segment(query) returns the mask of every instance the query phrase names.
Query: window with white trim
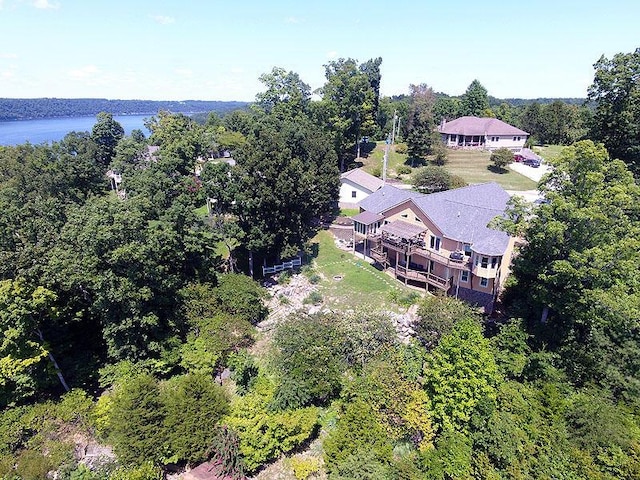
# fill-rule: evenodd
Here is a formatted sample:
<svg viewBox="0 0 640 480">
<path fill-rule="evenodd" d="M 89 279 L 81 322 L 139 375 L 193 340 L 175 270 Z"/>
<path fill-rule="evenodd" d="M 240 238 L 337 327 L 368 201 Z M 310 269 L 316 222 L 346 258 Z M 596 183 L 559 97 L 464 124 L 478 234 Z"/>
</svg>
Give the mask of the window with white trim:
<svg viewBox="0 0 640 480">
<path fill-rule="evenodd" d="M 441 238 L 433 235 L 431 235 L 430 238 L 430 248 L 434 250 L 438 251 L 440 250 Z"/>
<path fill-rule="evenodd" d="M 481 277 L 480 286 L 483 287 L 487 287 L 488 285 L 488 278 Z"/>
<path fill-rule="evenodd" d="M 469 278 L 469 271 L 465 270 L 462 270 L 461 272 L 460 281 L 466 283 L 468 282 Z"/>
<path fill-rule="evenodd" d="M 491 262 L 491 269 L 495 269 L 497 265 L 497 257 L 492 257 Z"/>
<path fill-rule="evenodd" d="M 483 268 L 487 268 L 488 266 L 488 257 L 482 256 L 480 265 L 482 269 Z"/>
<path fill-rule="evenodd" d="M 358 197 L 357 196 L 357 191 L 353 190 L 351 193 L 351 197 L 354 198 Z"/>
</svg>

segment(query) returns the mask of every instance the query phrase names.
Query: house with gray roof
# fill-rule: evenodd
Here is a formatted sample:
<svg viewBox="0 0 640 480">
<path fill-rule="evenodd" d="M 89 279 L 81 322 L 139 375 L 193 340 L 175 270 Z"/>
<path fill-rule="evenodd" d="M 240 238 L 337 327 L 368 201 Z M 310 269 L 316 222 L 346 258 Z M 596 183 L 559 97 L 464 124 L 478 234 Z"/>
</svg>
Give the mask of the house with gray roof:
<svg viewBox="0 0 640 480">
<path fill-rule="evenodd" d="M 524 131 L 495 118 L 464 116 L 449 122 L 442 122 L 438 129 L 445 146 L 452 148 L 464 148 L 494 150 L 500 148 L 507 148 L 515 152 L 520 152 L 530 134 Z"/>
<path fill-rule="evenodd" d="M 357 203 L 367 198 L 372 193 L 383 187 L 384 183 L 381 179 L 366 172 L 360 168 L 356 168 L 342 174 L 340 178 L 341 184 L 339 198 L 340 206 L 346 208 L 355 207 Z"/>
<path fill-rule="evenodd" d="M 503 232 L 489 227 L 490 222 L 496 217 L 504 214 L 509 196 L 497 183 L 487 183 L 431 194 L 425 194 L 399 189 L 388 185 L 372 194 L 360 203 L 360 213 L 353 217 L 354 249 L 371 258 L 382 268 L 391 272 L 402 282 L 429 290 L 439 290 L 485 308 L 485 311 L 491 311 L 509 271 L 515 239 Z"/>
</svg>

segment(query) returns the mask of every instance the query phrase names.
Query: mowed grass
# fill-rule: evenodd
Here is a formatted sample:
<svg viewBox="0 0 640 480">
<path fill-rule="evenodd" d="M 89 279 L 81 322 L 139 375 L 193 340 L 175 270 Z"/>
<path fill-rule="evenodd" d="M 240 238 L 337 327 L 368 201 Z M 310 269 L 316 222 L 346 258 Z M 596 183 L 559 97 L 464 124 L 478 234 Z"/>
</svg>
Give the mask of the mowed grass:
<svg viewBox="0 0 640 480">
<path fill-rule="evenodd" d="M 469 184 L 496 182 L 507 190 L 515 190 L 519 191 L 530 190 L 535 190 L 537 186 L 536 182 L 508 168 L 504 173 L 497 173 L 487 168 L 492 165 L 489 152 L 472 150 L 448 150 L 448 161 L 445 167 L 450 173 L 460 176 Z M 410 182 L 411 175 L 397 175 L 397 167 L 410 164 L 405 154 L 399 154 L 394 151 L 395 146 L 391 146 L 388 160 L 387 173 L 387 178 L 399 178 L 406 182 Z M 372 173 L 377 170 L 381 172 L 385 147 L 385 142 L 378 142 L 375 148 L 366 159 L 362 159 L 365 171 Z"/>
<path fill-rule="evenodd" d="M 532 150 L 539 155 L 546 161 L 550 163 L 554 163 L 552 162 L 559 157 L 561 152 L 565 147 L 564 145 L 542 145 L 538 146 L 534 146 Z"/>
<path fill-rule="evenodd" d="M 336 247 L 333 235 L 328 231 L 323 230 L 318 233 L 312 242 L 318 245 L 318 254 L 312 263 L 314 272 L 322 278 L 318 285 L 318 290 L 323 295 L 324 304 L 330 308 L 354 308 L 365 305 L 375 307 L 395 308 L 391 301 L 392 292 L 396 291 L 396 295 L 407 295 L 414 291 L 408 288 L 385 273 L 378 270 L 363 259 L 355 257 L 350 251 L 345 251 Z"/>
<path fill-rule="evenodd" d="M 523 175 L 509 169 L 503 173 L 496 173 L 488 168 L 491 164 L 489 152 L 469 150 L 449 150 L 448 162 L 445 166 L 450 173 L 460 176 L 469 184 L 473 184 L 491 182 L 495 182 L 502 186 L 505 190 L 514 190 L 521 191 L 537 189 L 537 183 Z"/>
</svg>

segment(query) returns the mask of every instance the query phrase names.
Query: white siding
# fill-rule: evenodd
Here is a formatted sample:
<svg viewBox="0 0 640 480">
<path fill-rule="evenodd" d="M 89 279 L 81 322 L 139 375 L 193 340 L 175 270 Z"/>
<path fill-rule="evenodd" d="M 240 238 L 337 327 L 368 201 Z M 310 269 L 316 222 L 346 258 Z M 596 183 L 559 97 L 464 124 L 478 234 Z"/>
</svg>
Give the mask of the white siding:
<svg viewBox="0 0 640 480">
<path fill-rule="evenodd" d="M 341 179 L 341 183 L 339 201 L 341 203 L 356 203 L 368 197 L 372 192 L 369 190 L 346 179 Z"/>
</svg>

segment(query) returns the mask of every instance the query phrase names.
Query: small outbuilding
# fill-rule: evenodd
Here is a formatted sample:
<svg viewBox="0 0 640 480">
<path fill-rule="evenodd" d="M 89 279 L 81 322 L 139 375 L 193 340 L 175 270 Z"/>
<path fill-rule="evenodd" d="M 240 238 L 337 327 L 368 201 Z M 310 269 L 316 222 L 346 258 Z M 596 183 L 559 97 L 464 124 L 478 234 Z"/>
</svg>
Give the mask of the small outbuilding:
<svg viewBox="0 0 640 480">
<path fill-rule="evenodd" d="M 381 188 L 385 184 L 381 179 L 366 172 L 360 168 L 356 168 L 342 174 L 340 178 L 341 183 L 339 201 L 340 207 L 345 208 L 355 208 L 357 203 L 366 198 L 371 194 Z"/>
</svg>

